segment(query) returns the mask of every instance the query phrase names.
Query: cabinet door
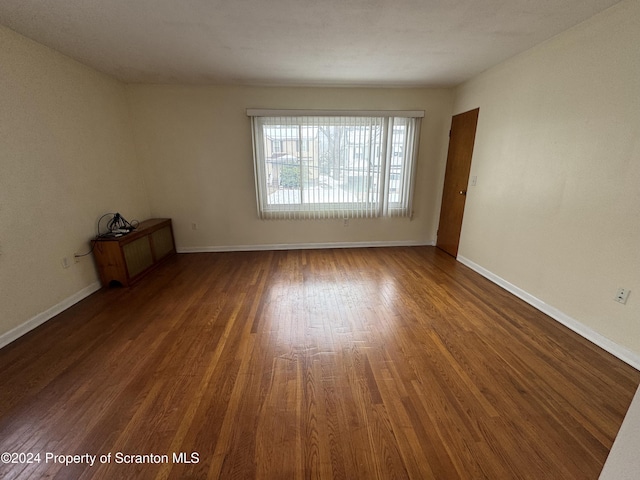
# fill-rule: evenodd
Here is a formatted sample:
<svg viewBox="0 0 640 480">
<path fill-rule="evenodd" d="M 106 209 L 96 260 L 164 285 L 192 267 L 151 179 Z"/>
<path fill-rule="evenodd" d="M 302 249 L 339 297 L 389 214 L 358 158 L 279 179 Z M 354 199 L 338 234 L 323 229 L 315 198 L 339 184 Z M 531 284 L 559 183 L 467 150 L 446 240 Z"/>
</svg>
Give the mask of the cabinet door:
<svg viewBox="0 0 640 480">
<path fill-rule="evenodd" d="M 129 277 L 132 278 L 142 272 L 153 264 L 153 260 L 149 238 L 145 236 L 129 243 L 123 246 L 122 248 Z"/>
<path fill-rule="evenodd" d="M 170 225 L 157 230 L 151 234 L 153 246 L 155 257 L 156 262 L 169 254 L 174 251 L 174 246 L 172 233 Z"/>
</svg>

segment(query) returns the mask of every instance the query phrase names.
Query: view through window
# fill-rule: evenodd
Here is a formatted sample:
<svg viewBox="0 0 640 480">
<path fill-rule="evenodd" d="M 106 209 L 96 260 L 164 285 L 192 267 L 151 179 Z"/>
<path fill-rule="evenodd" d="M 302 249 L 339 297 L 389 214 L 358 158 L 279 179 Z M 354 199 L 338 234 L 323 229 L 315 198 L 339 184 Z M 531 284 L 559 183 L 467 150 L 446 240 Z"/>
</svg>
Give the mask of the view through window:
<svg viewBox="0 0 640 480">
<path fill-rule="evenodd" d="M 418 116 L 352 115 L 332 115 L 270 116 L 252 115 L 256 185 L 259 215 L 263 218 L 338 218 L 392 216 L 409 216 L 411 212 L 411 196 L 420 121 Z"/>
</svg>

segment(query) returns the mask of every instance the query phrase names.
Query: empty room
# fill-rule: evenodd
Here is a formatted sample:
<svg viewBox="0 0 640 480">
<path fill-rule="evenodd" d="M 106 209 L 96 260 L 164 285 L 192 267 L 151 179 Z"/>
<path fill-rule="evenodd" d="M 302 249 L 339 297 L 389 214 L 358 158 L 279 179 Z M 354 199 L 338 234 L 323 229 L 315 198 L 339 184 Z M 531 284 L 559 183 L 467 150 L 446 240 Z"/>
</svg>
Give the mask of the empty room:
<svg viewBox="0 0 640 480">
<path fill-rule="evenodd" d="M 640 90 L 640 4 L 639 0 L 465 1 L 190 1 L 2 0 L 0 10 L 0 479 L 581 479 L 638 479 L 640 434 Z"/>
</svg>

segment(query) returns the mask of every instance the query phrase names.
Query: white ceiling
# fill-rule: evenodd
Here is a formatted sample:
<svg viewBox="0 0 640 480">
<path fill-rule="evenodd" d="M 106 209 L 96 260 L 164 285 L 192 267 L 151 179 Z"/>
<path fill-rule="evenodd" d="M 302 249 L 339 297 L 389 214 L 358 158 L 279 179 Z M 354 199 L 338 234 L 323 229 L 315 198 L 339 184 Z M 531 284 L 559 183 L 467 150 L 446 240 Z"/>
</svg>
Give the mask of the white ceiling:
<svg viewBox="0 0 640 480">
<path fill-rule="evenodd" d="M 619 0 L 0 0 L 0 23 L 22 34 L 125 82 L 139 83 L 391 86 L 451 86 L 459 84 L 486 69 L 555 35 L 615 4 Z"/>
</svg>

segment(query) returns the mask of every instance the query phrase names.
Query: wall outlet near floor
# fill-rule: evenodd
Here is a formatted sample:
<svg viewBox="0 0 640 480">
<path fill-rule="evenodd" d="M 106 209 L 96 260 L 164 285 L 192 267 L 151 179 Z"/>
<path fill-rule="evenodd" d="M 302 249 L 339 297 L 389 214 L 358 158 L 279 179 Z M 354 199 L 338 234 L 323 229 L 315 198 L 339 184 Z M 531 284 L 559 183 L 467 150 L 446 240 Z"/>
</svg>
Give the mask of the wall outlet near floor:
<svg viewBox="0 0 640 480">
<path fill-rule="evenodd" d="M 61 262 L 64 269 L 66 269 L 70 267 L 71 265 L 70 261 L 68 257 L 64 257 Z"/>
<path fill-rule="evenodd" d="M 198 230 L 198 224 L 196 222 L 192 222 L 191 225 L 191 229 L 194 230 Z"/>
<path fill-rule="evenodd" d="M 347 218 L 343 219 L 343 225 L 344 227 L 348 227 L 349 225 L 349 220 L 350 219 Z"/>
<path fill-rule="evenodd" d="M 630 291 L 629 289 L 621 288 L 619 288 L 614 299 L 618 302 L 622 304 L 626 304 Z"/>
</svg>

